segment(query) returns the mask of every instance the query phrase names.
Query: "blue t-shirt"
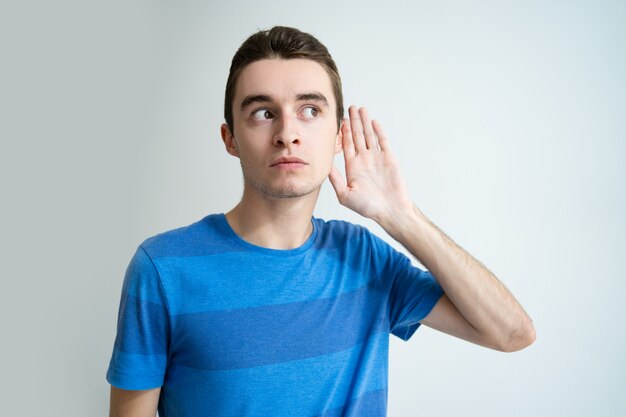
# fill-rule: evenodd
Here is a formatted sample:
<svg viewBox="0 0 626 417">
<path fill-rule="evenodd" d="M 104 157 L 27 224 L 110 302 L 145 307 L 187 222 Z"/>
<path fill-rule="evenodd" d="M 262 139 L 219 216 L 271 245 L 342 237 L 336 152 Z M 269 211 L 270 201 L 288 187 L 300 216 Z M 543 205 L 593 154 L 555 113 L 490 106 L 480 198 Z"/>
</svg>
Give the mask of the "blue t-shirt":
<svg viewBox="0 0 626 417">
<path fill-rule="evenodd" d="M 253 245 L 236 236 L 223 214 L 212 214 L 188 226 L 162 233 L 147 239 L 139 246 L 127 269 L 122 291 L 116 339 L 106 380 L 121 389 L 138 390 L 162 387 L 158 408 L 160 417 L 245 416 L 338 416 L 381 417 L 386 415 L 387 399 L 389 333 L 407 341 L 444 293 L 431 274 L 412 265 L 409 259 L 363 227 L 340 221 L 326 221 L 313 217 L 313 233 L 302 246 L 289 250 L 274 250 Z"/>
</svg>

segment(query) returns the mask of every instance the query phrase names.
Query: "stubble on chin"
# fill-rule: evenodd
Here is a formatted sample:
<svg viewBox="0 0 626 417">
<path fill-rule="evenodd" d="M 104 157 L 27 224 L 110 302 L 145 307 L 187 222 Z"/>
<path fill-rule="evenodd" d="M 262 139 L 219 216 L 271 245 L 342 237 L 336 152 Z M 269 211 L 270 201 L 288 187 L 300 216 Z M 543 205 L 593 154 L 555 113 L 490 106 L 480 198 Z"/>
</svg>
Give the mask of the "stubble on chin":
<svg viewBox="0 0 626 417">
<path fill-rule="evenodd" d="M 289 184 L 281 186 L 276 186 L 256 181 L 255 178 L 248 177 L 244 175 L 244 187 L 251 187 L 259 191 L 263 194 L 271 198 L 281 199 L 303 197 L 315 191 L 322 184 L 303 184 L 297 185 L 293 184 Z"/>
<path fill-rule="evenodd" d="M 259 191 L 263 194 L 271 198 L 281 199 L 302 197 L 310 194 L 317 190 L 323 183 L 324 179 L 318 183 L 313 182 L 301 184 L 296 184 L 290 183 L 282 185 L 275 185 L 261 181 L 260 181 L 258 177 L 248 171 L 242 162 L 241 164 L 244 182 L 244 187 L 251 187 Z"/>
</svg>

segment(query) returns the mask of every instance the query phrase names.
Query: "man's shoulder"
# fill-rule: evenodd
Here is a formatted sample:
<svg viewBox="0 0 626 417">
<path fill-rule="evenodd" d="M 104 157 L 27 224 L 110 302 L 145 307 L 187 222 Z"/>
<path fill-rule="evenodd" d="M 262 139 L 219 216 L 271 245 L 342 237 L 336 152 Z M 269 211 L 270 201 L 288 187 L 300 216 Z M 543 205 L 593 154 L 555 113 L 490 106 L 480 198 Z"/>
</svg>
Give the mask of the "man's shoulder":
<svg viewBox="0 0 626 417">
<path fill-rule="evenodd" d="M 327 219 L 316 217 L 314 215 L 313 219 L 316 223 L 319 230 L 324 232 L 339 233 L 348 234 L 361 233 L 370 232 L 363 226 L 358 224 L 352 223 L 348 221 L 339 219 Z"/>
<path fill-rule="evenodd" d="M 364 259 L 379 266 L 385 264 L 389 261 L 395 262 L 401 260 L 404 256 L 386 241 L 371 231 L 364 225 L 352 223 L 344 220 L 326 220 L 315 218 L 318 223 L 320 234 L 318 237 L 318 248 L 325 249 L 336 250 L 350 256 L 355 256 L 360 259 Z"/>
<path fill-rule="evenodd" d="M 372 233 L 367 227 L 344 220 L 334 219 L 326 220 L 321 218 L 313 217 L 323 240 L 329 239 L 346 243 L 365 242 L 379 241 L 381 239 Z"/>
<path fill-rule="evenodd" d="M 142 248 L 152 256 L 186 255 L 191 256 L 201 248 L 204 242 L 208 242 L 215 241 L 220 234 L 220 218 L 224 214 L 210 214 L 190 224 L 167 230 L 146 238 L 140 245 Z"/>
</svg>

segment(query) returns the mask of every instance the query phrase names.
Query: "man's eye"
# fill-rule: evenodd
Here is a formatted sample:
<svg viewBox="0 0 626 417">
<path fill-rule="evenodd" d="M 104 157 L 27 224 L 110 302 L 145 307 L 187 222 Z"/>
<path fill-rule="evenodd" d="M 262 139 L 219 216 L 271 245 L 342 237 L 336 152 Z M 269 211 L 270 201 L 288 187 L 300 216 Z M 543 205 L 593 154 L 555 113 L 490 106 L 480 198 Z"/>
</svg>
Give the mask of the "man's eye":
<svg viewBox="0 0 626 417">
<path fill-rule="evenodd" d="M 255 120 L 267 120 L 273 118 L 272 114 L 269 110 L 265 109 L 259 109 L 252 113 L 252 118 Z"/>
<path fill-rule="evenodd" d="M 318 116 L 319 111 L 316 107 L 308 106 L 310 107 L 305 107 L 303 110 L 303 116 L 306 118 L 314 118 Z"/>
</svg>

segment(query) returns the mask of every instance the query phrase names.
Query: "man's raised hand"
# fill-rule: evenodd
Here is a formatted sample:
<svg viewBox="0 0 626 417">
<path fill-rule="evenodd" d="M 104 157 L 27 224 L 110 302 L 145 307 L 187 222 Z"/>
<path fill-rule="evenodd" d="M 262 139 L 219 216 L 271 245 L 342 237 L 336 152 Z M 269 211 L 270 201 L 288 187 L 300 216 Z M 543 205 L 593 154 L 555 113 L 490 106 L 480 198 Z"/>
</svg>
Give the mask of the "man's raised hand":
<svg viewBox="0 0 626 417">
<path fill-rule="evenodd" d="M 387 140 L 380 125 L 376 120 L 370 121 L 367 111 L 364 107 L 357 109 L 355 105 L 349 107 L 349 119 L 344 119 L 341 127 L 346 179 L 336 167 L 332 167 L 329 178 L 340 203 L 361 215 L 372 219 L 378 222 L 392 218 L 394 214 L 406 210 L 410 210 L 414 207 L 409 197 L 396 160 L 392 153 Z"/>
</svg>

